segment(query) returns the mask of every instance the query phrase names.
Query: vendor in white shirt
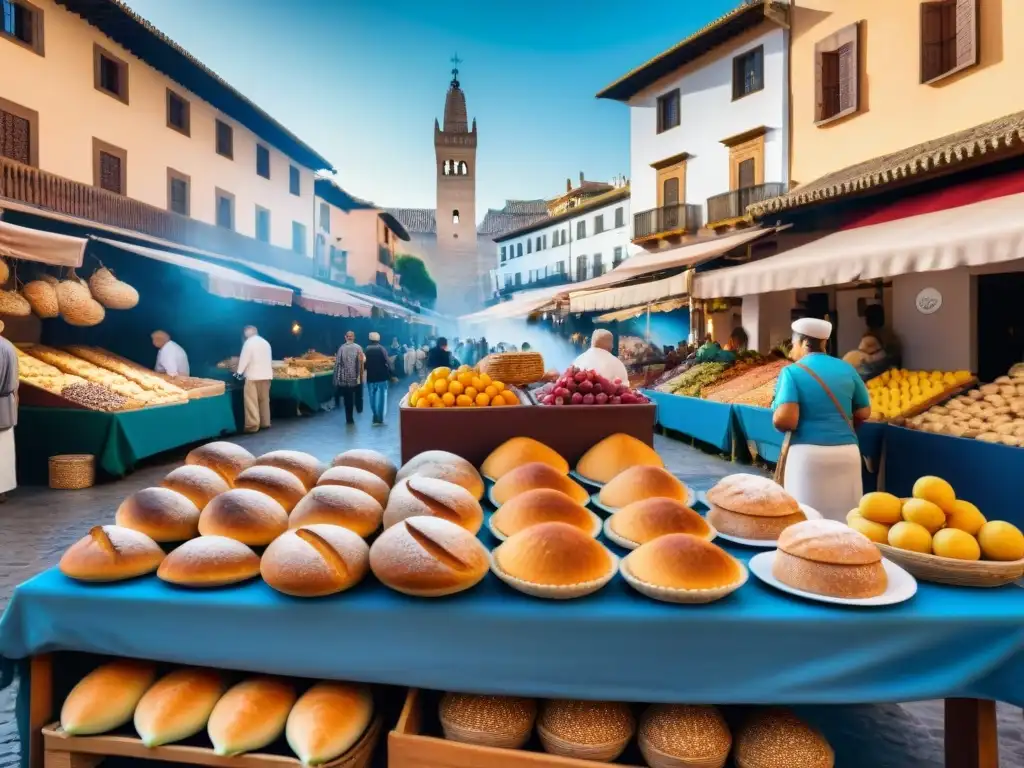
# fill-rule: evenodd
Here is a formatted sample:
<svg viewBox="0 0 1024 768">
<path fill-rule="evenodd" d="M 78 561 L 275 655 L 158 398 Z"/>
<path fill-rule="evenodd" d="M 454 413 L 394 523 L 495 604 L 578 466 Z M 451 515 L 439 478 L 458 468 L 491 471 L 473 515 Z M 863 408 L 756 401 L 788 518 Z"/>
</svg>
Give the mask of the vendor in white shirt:
<svg viewBox="0 0 1024 768">
<path fill-rule="evenodd" d="M 180 345 L 173 341 L 168 333 L 162 330 L 158 330 L 151 334 L 152 344 L 159 350 L 154 368 L 157 373 L 162 373 L 173 376 L 190 376 L 188 358 L 186 352 Z"/>
<path fill-rule="evenodd" d="M 593 370 L 613 383 L 617 378 L 622 384 L 628 384 L 628 373 L 626 367 L 612 352 L 614 339 L 613 335 L 610 331 L 603 329 L 598 329 L 593 332 L 591 340 L 591 348 L 576 358 L 573 364 L 576 368 L 584 370 Z"/>
<path fill-rule="evenodd" d="M 236 376 L 245 380 L 243 393 L 244 405 L 244 428 L 247 433 L 270 427 L 270 388 L 273 377 L 272 352 L 270 344 L 259 335 L 256 326 L 245 326 L 244 333 L 245 339 L 240 354 L 236 370 Z"/>
</svg>

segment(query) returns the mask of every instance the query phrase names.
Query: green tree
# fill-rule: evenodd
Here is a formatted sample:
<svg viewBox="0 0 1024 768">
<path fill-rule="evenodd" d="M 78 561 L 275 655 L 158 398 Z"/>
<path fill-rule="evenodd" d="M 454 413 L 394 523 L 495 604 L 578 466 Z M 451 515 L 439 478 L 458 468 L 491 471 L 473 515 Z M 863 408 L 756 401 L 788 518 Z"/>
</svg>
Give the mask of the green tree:
<svg viewBox="0 0 1024 768">
<path fill-rule="evenodd" d="M 437 288 L 424 263 L 420 258 L 409 255 L 397 255 L 395 263 L 395 271 L 400 277 L 401 288 L 411 296 L 427 306 L 433 306 L 437 296 Z"/>
</svg>

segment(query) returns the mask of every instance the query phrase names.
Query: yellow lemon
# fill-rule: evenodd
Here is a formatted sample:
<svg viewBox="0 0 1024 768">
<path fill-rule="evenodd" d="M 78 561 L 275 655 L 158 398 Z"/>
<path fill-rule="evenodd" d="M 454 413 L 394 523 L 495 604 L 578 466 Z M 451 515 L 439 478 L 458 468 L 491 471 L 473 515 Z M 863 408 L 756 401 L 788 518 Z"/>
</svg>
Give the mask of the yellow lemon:
<svg viewBox="0 0 1024 768">
<path fill-rule="evenodd" d="M 921 499 L 931 502 L 944 510 L 950 509 L 956 500 L 955 492 L 948 482 L 938 477 L 932 476 L 925 476 L 918 479 L 914 484 L 912 494 L 914 498 Z"/>
<path fill-rule="evenodd" d="M 448 392 L 456 396 L 461 395 L 464 391 L 464 385 L 456 379 L 455 381 L 451 381 L 448 385 Z"/>
<path fill-rule="evenodd" d="M 434 390 L 436 394 L 442 394 L 447 393 L 448 389 L 449 383 L 446 379 L 439 379 L 434 382 Z"/>
<path fill-rule="evenodd" d="M 451 373 L 451 369 L 448 367 L 438 367 L 433 370 L 430 375 L 435 378 L 446 378 Z"/>
<path fill-rule="evenodd" d="M 933 553 L 938 556 L 972 561 L 980 559 L 981 553 L 978 541 L 972 536 L 964 531 L 953 528 L 947 528 L 937 532 L 933 538 L 932 545 Z"/>
<path fill-rule="evenodd" d="M 889 526 L 869 520 L 857 514 L 851 513 L 847 519 L 849 527 L 861 533 L 873 542 L 885 544 L 888 542 Z"/>
<path fill-rule="evenodd" d="M 490 396 L 484 392 L 478 393 L 475 398 L 475 402 L 477 406 L 484 407 L 490 405 Z"/>
<path fill-rule="evenodd" d="M 498 391 L 493 385 L 489 385 L 485 387 L 484 392 L 486 394 L 491 398 L 494 398 Z"/>
<path fill-rule="evenodd" d="M 895 524 L 889 529 L 888 541 L 890 545 L 900 549 L 927 554 L 931 554 L 932 542 L 932 537 L 928 530 L 916 523 L 903 521 Z"/>
<path fill-rule="evenodd" d="M 432 386 L 429 388 L 425 386 L 416 391 L 420 398 L 425 398 L 429 396 L 433 391 Z"/>
<path fill-rule="evenodd" d="M 945 525 L 946 520 L 945 515 L 941 508 L 932 502 L 918 498 L 909 499 L 902 507 L 902 516 L 905 521 L 918 524 L 925 528 L 929 533 L 934 533 Z"/>
<path fill-rule="evenodd" d="M 505 401 L 507 405 L 520 405 L 520 402 L 518 398 L 515 393 L 509 390 L 505 390 L 499 394 Z"/>
<path fill-rule="evenodd" d="M 446 407 L 452 407 L 455 403 L 455 396 L 450 392 L 446 392 L 442 395 L 441 399 L 443 403 Z"/>
<path fill-rule="evenodd" d="M 423 397 L 418 399 L 415 407 L 420 408 L 431 408 L 431 403 L 427 397 Z"/>
<path fill-rule="evenodd" d="M 469 407 L 473 405 L 473 400 L 468 396 L 464 394 L 461 394 L 456 397 L 456 403 L 457 407 Z"/>
<path fill-rule="evenodd" d="M 976 506 L 967 501 L 957 499 L 950 508 L 947 515 L 947 527 L 963 531 L 973 536 L 977 535 L 980 528 L 986 523 L 986 519 Z"/>
<path fill-rule="evenodd" d="M 475 399 L 478 393 L 478 390 L 472 386 L 469 386 L 464 389 L 464 394 L 465 394 L 475 401 Z"/>
<path fill-rule="evenodd" d="M 855 508 L 846 514 L 846 521 L 849 523 L 852 517 L 861 517 L 860 512 L 858 508 Z"/>
<path fill-rule="evenodd" d="M 880 492 L 871 492 L 862 497 L 857 510 L 860 516 L 869 521 L 886 525 L 891 525 L 900 521 L 902 505 L 900 499 L 891 494 Z"/>
<path fill-rule="evenodd" d="M 492 380 L 491 385 L 495 387 L 495 388 L 499 393 L 505 390 L 505 385 L 502 381 Z"/>
<path fill-rule="evenodd" d="M 1012 561 L 1024 558 L 1024 534 L 1015 526 L 1005 521 L 991 521 L 984 524 L 978 532 L 977 537 L 982 551 L 986 559 L 1000 561 Z"/>
</svg>

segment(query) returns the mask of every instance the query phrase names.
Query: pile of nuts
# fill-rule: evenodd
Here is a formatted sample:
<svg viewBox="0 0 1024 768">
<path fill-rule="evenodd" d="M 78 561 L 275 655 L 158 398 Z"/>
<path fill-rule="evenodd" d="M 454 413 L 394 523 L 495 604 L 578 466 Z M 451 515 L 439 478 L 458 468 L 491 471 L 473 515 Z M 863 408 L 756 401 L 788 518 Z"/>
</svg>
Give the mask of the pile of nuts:
<svg viewBox="0 0 1024 768">
<path fill-rule="evenodd" d="M 86 382 L 68 385 L 61 391 L 61 396 L 70 401 L 90 409 L 105 411 L 120 411 L 138 407 L 137 403 L 96 384 Z"/>
</svg>

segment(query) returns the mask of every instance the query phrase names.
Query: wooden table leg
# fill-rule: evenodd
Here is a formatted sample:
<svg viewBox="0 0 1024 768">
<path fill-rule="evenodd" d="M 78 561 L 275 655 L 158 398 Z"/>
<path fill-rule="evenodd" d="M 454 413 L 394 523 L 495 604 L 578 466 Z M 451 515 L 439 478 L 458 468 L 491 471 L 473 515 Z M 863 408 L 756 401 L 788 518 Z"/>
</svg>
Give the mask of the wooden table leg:
<svg viewBox="0 0 1024 768">
<path fill-rule="evenodd" d="M 48 654 L 33 656 L 29 664 L 30 676 L 28 681 L 20 681 L 20 685 L 29 684 L 29 759 L 28 764 L 29 768 L 43 768 L 44 760 L 44 753 L 41 729 L 53 720 L 53 690 L 52 657 Z"/>
<path fill-rule="evenodd" d="M 945 768 L 999 768 L 996 705 L 994 701 L 971 699 L 945 699 Z"/>
</svg>

